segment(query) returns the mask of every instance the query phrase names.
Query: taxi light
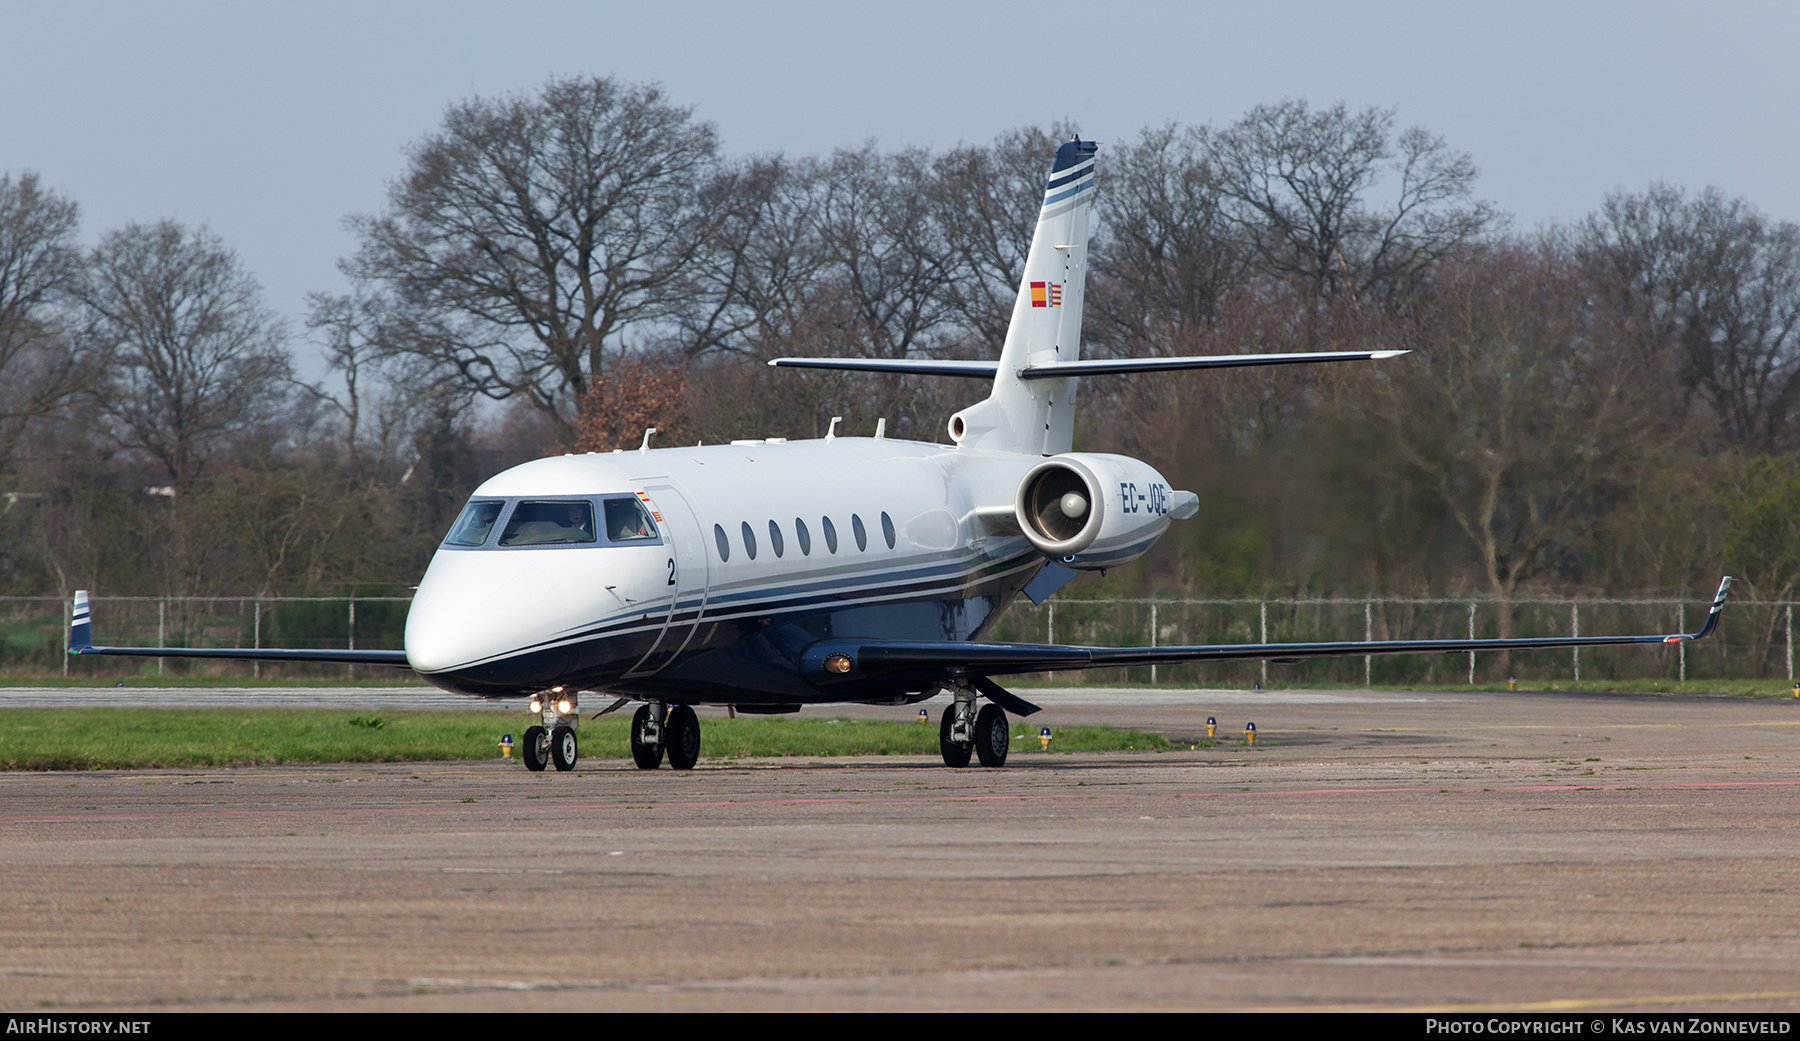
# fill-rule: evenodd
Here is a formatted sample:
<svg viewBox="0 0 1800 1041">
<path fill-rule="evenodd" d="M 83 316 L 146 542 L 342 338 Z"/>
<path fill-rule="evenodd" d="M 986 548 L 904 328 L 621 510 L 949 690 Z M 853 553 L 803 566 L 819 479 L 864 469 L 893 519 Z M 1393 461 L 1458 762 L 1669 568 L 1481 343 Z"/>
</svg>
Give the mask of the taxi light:
<svg viewBox="0 0 1800 1041">
<path fill-rule="evenodd" d="M 542 703 L 539 698 L 533 697 L 529 704 L 529 711 L 533 713 L 538 713 L 542 711 Z"/>
<path fill-rule="evenodd" d="M 558 712 L 563 714 L 567 714 L 573 709 L 573 704 L 570 699 L 564 698 L 558 701 L 556 705 Z"/>
<path fill-rule="evenodd" d="M 853 662 L 850 656 L 840 652 L 828 655 L 824 660 L 824 668 L 829 672 L 841 675 L 847 674 L 853 666 Z"/>
</svg>

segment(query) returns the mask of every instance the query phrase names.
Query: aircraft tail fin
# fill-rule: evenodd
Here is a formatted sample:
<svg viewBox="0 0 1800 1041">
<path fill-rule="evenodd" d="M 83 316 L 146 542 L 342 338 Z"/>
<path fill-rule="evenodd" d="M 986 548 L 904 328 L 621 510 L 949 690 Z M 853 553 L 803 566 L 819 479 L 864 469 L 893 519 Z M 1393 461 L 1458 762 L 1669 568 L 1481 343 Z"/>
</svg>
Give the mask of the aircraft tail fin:
<svg viewBox="0 0 1800 1041">
<path fill-rule="evenodd" d="M 1027 367 L 1079 360 L 1097 143 L 1077 138 L 1060 145 L 1053 163 L 990 397 L 953 415 L 949 423 L 950 436 L 960 445 L 1045 455 L 1068 452 L 1072 445 L 1077 379 L 1073 376 L 1026 381 L 1018 374 Z"/>
</svg>

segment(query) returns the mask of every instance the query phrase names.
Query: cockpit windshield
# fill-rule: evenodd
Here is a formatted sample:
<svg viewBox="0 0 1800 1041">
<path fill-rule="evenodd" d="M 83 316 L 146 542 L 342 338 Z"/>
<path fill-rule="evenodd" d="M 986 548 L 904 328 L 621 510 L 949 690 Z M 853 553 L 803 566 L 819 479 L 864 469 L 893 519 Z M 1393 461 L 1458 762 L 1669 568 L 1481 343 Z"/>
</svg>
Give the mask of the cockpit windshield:
<svg viewBox="0 0 1800 1041">
<path fill-rule="evenodd" d="M 504 506 L 504 501 L 472 501 L 467 504 L 444 541 L 448 544 L 462 546 L 479 546 L 485 543 Z"/>
<path fill-rule="evenodd" d="M 596 543 L 592 504 L 585 501 L 562 501 L 542 502 L 522 501 L 514 510 L 499 541 L 500 546 L 518 546 Z"/>
<path fill-rule="evenodd" d="M 442 545 L 460 549 L 535 548 L 622 545 L 660 545 L 664 541 L 650 507 L 634 495 L 595 495 L 548 500 L 474 499 L 465 506 Z M 604 520 L 604 529 L 597 527 L 596 520 Z"/>
</svg>

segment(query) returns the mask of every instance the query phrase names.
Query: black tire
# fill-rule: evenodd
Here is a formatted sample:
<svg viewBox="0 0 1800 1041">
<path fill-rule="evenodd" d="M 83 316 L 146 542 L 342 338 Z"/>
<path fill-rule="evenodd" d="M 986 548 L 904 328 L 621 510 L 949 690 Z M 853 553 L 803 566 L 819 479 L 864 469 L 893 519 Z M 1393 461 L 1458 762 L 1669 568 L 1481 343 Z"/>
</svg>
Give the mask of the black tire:
<svg viewBox="0 0 1800 1041">
<path fill-rule="evenodd" d="M 670 711 L 664 733 L 669 763 L 674 770 L 691 770 L 696 764 L 700 755 L 701 741 L 700 725 L 693 709 L 685 705 L 676 705 Z"/>
<path fill-rule="evenodd" d="M 527 768 L 534 772 L 542 772 L 548 764 L 548 733 L 545 728 L 539 725 L 532 725 L 524 731 L 521 750 L 521 756 Z"/>
<path fill-rule="evenodd" d="M 962 768 L 968 766 L 973 748 L 971 744 L 959 744 L 951 740 L 950 736 L 957 707 L 953 704 L 945 708 L 940 721 L 940 748 L 945 765 L 954 768 Z"/>
<path fill-rule="evenodd" d="M 566 772 L 574 769 L 578 756 L 578 742 L 574 728 L 560 724 L 551 730 L 549 744 L 551 757 L 557 771 Z"/>
<path fill-rule="evenodd" d="M 643 742 L 641 734 L 651 718 L 652 707 L 647 704 L 640 706 L 634 716 L 631 731 L 631 748 L 633 760 L 640 770 L 653 770 L 659 767 L 664 755 L 664 742 L 653 745 Z"/>
<path fill-rule="evenodd" d="M 976 719 L 974 731 L 974 748 L 983 767 L 996 768 L 1004 765 L 1009 750 L 1010 736 L 1009 724 L 1005 712 L 996 705 L 988 704 L 981 708 Z"/>
</svg>

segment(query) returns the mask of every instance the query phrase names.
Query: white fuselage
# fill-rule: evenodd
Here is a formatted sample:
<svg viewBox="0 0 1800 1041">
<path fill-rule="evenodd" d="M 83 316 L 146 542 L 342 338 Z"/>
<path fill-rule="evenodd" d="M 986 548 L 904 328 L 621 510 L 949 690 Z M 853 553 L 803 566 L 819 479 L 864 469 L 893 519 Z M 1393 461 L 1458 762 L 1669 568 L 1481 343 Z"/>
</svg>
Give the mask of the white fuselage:
<svg viewBox="0 0 1800 1041">
<path fill-rule="evenodd" d="M 406 625 L 406 653 L 412 667 L 438 685 L 472 694 L 520 695 L 562 684 L 692 702 L 781 703 L 846 699 L 814 690 L 799 677 L 794 664 L 807 643 L 830 637 L 965 641 L 981 634 L 1042 565 L 1045 558 L 1012 526 L 993 523 L 1041 456 L 887 439 L 841 438 L 570 455 L 537 460 L 501 473 L 477 488 L 472 500 L 503 502 L 501 518 L 482 545 L 440 547 L 422 580 Z M 497 534 L 520 502 L 606 501 L 635 496 L 656 513 L 655 540 L 583 545 L 501 546 Z M 1134 556 L 1160 536 L 1168 518 L 1149 517 L 1102 550 Z M 1140 462 L 1141 467 L 1145 484 L 1161 478 Z"/>
</svg>

